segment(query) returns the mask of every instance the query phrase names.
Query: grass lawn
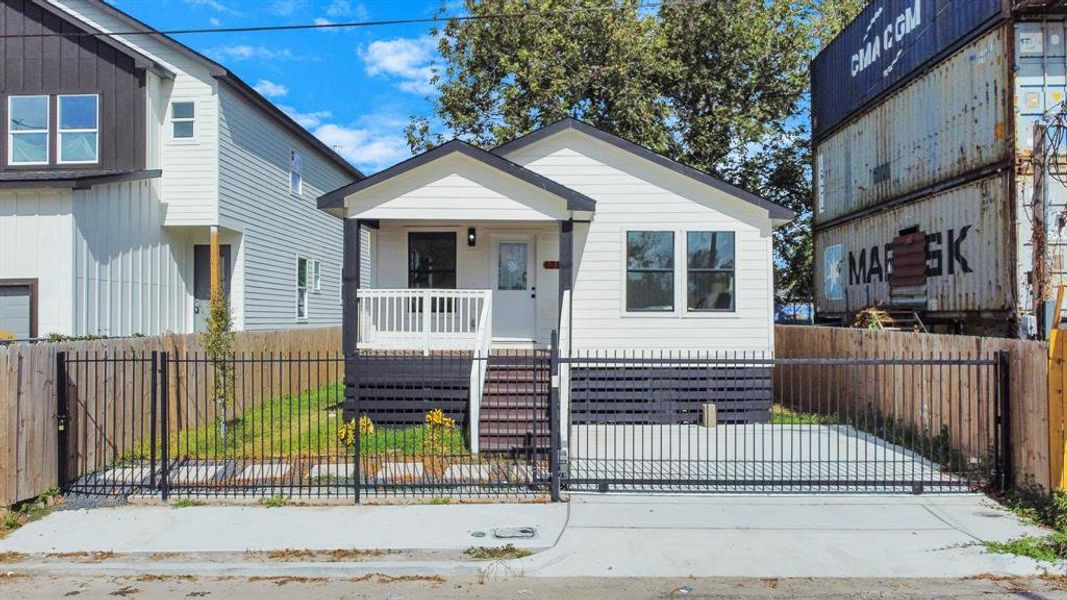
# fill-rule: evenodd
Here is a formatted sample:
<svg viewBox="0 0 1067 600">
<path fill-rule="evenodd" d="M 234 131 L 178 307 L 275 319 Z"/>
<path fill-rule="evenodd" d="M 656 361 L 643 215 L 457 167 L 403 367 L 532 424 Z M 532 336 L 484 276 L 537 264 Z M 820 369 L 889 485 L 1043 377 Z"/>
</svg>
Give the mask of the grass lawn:
<svg viewBox="0 0 1067 600">
<path fill-rule="evenodd" d="M 338 440 L 338 430 L 343 424 L 343 384 L 329 384 L 303 393 L 278 397 L 246 410 L 222 423 L 220 418 L 197 426 L 170 433 L 168 451 L 172 459 L 188 458 L 211 459 L 251 459 L 346 456 L 352 452 Z M 376 428 L 374 433 L 360 437 L 360 455 L 365 456 L 386 455 L 421 456 L 427 429 L 422 425 L 399 429 Z M 434 454 L 461 455 L 468 454 L 462 431 L 458 427 L 447 433 Z M 151 446 L 145 443 L 125 458 L 132 459 L 149 459 Z"/>
<path fill-rule="evenodd" d="M 800 413 L 792 410 L 781 405 L 775 404 L 772 408 L 771 424 L 782 425 L 821 425 L 834 424 L 838 421 L 832 416 L 813 413 Z"/>
</svg>

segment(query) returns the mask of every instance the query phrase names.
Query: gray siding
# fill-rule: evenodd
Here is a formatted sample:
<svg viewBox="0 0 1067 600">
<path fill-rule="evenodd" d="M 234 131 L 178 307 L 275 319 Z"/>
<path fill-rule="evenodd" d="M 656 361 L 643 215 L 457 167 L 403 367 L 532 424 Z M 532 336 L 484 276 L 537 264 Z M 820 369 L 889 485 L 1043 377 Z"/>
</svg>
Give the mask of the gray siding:
<svg viewBox="0 0 1067 600">
<path fill-rule="evenodd" d="M 144 169 L 145 165 L 146 108 L 145 71 L 136 66 L 134 57 L 119 52 L 103 41 L 90 37 L 13 37 L 0 40 L 0 123 L 4 123 L 0 144 L 0 179 L 18 173 L 60 170 L 90 174 Z M 90 165 L 57 165 L 55 152 L 50 153 L 51 167 L 11 167 L 6 165 L 7 145 L 7 97 L 11 95 L 38 94 L 54 94 L 95 93 L 100 95 L 100 114 L 99 163 Z M 5 34 L 38 33 L 73 33 L 85 30 L 27 0 L 0 0 L 0 26 Z M 55 137 L 55 110 L 52 110 L 52 136 Z"/>
<path fill-rule="evenodd" d="M 342 249 L 342 222 L 316 208 L 316 197 L 352 181 L 346 173 L 227 86 L 221 85 L 219 89 L 220 113 L 219 178 L 220 223 L 223 227 L 241 232 L 243 261 L 239 261 L 238 285 L 243 285 L 243 323 L 246 330 L 336 324 L 341 319 L 340 276 Z M 322 285 L 319 291 L 310 290 L 308 319 L 296 319 L 296 257 L 304 257 L 321 263 Z M 296 150 L 302 157 L 303 193 L 298 196 L 289 192 L 289 150 Z"/>
</svg>

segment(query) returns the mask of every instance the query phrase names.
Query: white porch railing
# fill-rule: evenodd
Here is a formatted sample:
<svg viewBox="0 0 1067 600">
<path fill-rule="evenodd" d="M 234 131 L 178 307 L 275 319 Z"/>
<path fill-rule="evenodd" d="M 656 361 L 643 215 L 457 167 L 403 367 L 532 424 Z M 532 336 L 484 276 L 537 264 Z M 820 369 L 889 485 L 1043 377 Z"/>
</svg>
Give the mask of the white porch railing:
<svg viewBox="0 0 1067 600">
<path fill-rule="evenodd" d="M 492 294 L 490 290 L 432 289 L 359 289 L 358 293 L 359 301 L 359 322 L 358 342 L 360 347 L 371 349 L 421 349 L 425 354 L 432 350 L 472 350 L 479 339 L 479 334 L 489 326 L 482 327 L 484 314 L 490 307 Z"/>
<path fill-rule="evenodd" d="M 478 324 L 478 335 L 474 349 L 470 378 L 470 444 L 472 454 L 478 454 L 480 447 L 480 408 L 486 377 L 489 355 L 492 343 L 491 327 L 492 323 L 492 305 L 491 298 L 485 302 Z"/>
<path fill-rule="evenodd" d="M 358 293 L 359 303 L 358 347 L 369 349 L 421 349 L 425 355 L 432 350 L 471 350 L 473 358 L 471 366 L 469 386 L 470 407 L 469 414 L 471 453 L 478 454 L 480 444 L 480 410 L 492 340 L 492 290 L 415 289 L 359 289 Z"/>
</svg>

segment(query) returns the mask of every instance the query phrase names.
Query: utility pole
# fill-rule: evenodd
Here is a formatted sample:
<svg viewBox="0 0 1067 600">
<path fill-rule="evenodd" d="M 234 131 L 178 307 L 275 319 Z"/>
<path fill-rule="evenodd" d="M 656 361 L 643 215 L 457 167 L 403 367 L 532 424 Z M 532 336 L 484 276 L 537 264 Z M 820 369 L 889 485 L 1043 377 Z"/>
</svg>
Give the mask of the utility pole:
<svg viewBox="0 0 1067 600">
<path fill-rule="evenodd" d="M 1033 138 L 1033 198 L 1031 206 L 1032 210 L 1032 262 L 1031 277 L 1033 313 L 1038 322 L 1039 337 L 1043 337 L 1045 329 L 1044 317 L 1046 300 L 1049 300 L 1046 209 L 1047 202 L 1045 180 L 1046 168 L 1049 158 L 1046 154 L 1045 139 L 1046 124 L 1042 119 L 1034 123 Z"/>
</svg>

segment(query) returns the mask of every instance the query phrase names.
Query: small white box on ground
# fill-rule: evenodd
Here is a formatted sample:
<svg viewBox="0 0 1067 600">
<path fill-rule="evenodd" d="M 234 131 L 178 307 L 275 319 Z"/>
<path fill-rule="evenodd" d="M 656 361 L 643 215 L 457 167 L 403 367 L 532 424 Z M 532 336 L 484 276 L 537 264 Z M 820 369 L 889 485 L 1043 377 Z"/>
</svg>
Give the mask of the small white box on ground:
<svg viewBox="0 0 1067 600">
<path fill-rule="evenodd" d="M 712 403 L 706 403 L 703 405 L 702 416 L 702 424 L 706 427 L 713 427 L 717 426 L 717 412 L 716 405 Z"/>
</svg>

